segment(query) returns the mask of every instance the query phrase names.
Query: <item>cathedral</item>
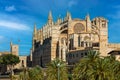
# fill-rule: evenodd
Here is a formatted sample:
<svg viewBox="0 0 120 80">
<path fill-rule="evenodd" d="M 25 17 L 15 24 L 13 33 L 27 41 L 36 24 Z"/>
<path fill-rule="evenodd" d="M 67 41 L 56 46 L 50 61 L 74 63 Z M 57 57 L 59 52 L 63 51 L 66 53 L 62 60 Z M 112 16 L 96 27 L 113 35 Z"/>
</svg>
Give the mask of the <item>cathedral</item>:
<svg viewBox="0 0 120 80">
<path fill-rule="evenodd" d="M 96 50 L 100 52 L 101 53 L 100 56 L 107 56 L 111 54 L 115 54 L 119 60 L 119 56 L 120 44 L 118 44 L 108 43 L 108 20 L 102 17 L 97 17 L 91 20 L 89 14 L 86 16 L 84 20 L 83 19 L 75 18 L 73 19 L 70 13 L 68 11 L 64 19 L 62 19 L 59 17 L 55 23 L 52 16 L 52 12 L 50 11 L 48 16 L 48 20 L 46 24 L 39 29 L 38 30 L 35 23 L 34 28 L 32 42 L 32 47 L 31 52 L 32 54 L 33 66 L 37 65 L 44 66 L 45 66 L 49 63 L 56 58 L 58 58 L 66 62 L 71 65 L 74 64 L 79 61 L 82 57 L 86 56 L 88 51 L 91 50 Z"/>
</svg>

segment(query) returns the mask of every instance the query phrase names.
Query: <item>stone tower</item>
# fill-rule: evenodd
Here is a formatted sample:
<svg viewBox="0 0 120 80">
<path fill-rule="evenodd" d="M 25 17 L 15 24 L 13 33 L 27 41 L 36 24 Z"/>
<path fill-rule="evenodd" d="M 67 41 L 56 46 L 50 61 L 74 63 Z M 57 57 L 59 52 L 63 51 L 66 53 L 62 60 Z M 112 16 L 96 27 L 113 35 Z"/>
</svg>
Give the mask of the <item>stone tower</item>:
<svg viewBox="0 0 120 80">
<path fill-rule="evenodd" d="M 97 17 L 96 19 L 95 17 L 95 23 L 98 28 L 98 32 L 99 42 L 99 51 L 101 54 L 101 56 L 107 56 L 108 42 L 108 22 L 105 18 L 101 17 Z M 105 55 L 105 53 L 106 53 L 106 54 Z"/>
<path fill-rule="evenodd" d="M 12 44 L 12 42 L 10 42 L 10 52 L 14 55 L 18 56 L 19 54 L 18 55 L 19 49 L 18 45 Z"/>
</svg>

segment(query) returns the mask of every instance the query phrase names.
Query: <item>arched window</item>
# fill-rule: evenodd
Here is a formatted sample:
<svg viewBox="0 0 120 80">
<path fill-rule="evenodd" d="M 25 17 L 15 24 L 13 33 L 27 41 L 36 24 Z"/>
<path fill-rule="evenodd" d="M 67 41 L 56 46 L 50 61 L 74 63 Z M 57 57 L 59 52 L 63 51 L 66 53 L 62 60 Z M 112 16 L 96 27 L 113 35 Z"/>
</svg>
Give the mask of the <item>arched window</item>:
<svg viewBox="0 0 120 80">
<path fill-rule="evenodd" d="M 73 39 L 70 39 L 70 50 L 74 49 L 73 48 Z"/>
<path fill-rule="evenodd" d="M 84 42 L 82 40 L 81 45 L 81 47 L 84 47 Z"/>
</svg>

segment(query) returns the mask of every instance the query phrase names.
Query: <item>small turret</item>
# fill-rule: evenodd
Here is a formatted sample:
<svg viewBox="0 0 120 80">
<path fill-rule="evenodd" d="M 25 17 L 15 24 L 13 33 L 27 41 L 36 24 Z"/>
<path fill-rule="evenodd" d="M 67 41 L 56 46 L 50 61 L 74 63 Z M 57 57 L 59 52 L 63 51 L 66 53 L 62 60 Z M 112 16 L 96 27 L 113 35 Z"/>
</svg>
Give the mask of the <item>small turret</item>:
<svg viewBox="0 0 120 80">
<path fill-rule="evenodd" d="M 12 41 L 10 41 L 10 46 L 12 46 Z"/>
<path fill-rule="evenodd" d="M 52 12 L 50 11 L 49 10 L 48 20 L 48 24 L 51 25 L 53 24 Z"/>
<path fill-rule="evenodd" d="M 60 14 L 57 20 L 57 24 L 59 24 L 63 21 L 60 19 Z"/>
<path fill-rule="evenodd" d="M 10 41 L 10 52 L 12 52 L 12 41 Z"/>
<path fill-rule="evenodd" d="M 67 12 L 65 20 L 71 21 L 70 20 L 72 19 L 71 16 L 70 12 Z"/>
<path fill-rule="evenodd" d="M 87 14 L 86 19 L 85 17 L 87 27 L 87 31 L 90 32 L 91 32 L 91 22 L 89 14 Z"/>
<path fill-rule="evenodd" d="M 34 46 L 37 39 L 37 31 L 36 24 L 34 24 L 34 29 L 32 42 L 32 51 L 34 51 Z"/>
<path fill-rule="evenodd" d="M 34 28 L 33 37 L 35 40 L 37 37 L 37 31 L 36 24 L 34 24 Z"/>
<path fill-rule="evenodd" d="M 89 14 L 87 14 L 86 19 L 86 21 L 90 21 L 90 17 Z"/>
</svg>

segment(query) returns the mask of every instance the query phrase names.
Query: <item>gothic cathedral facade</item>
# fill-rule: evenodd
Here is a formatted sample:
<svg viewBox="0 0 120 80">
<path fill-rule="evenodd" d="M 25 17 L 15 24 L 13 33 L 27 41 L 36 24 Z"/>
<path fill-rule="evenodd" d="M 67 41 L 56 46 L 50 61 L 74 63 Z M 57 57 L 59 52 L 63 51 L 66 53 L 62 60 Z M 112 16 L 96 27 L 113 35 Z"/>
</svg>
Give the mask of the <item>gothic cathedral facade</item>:
<svg viewBox="0 0 120 80">
<path fill-rule="evenodd" d="M 37 65 L 44 66 L 50 62 L 50 61 L 55 59 L 56 58 L 62 59 L 62 60 L 67 62 L 69 64 L 74 64 L 79 61 L 82 57 L 86 56 L 88 51 L 92 49 L 92 50 L 96 50 L 99 51 L 101 56 L 106 56 L 111 52 L 120 46 L 119 44 L 109 44 L 108 41 L 108 20 L 102 17 L 97 17 L 91 20 L 89 15 L 86 16 L 84 20 L 76 18 L 74 19 L 72 19 L 71 15 L 68 11 L 65 18 L 61 20 L 60 16 L 55 23 L 53 20 L 52 14 L 50 11 L 48 17 L 48 21 L 41 29 L 37 29 L 35 24 L 34 27 L 32 46 L 32 54 L 33 66 Z"/>
</svg>

